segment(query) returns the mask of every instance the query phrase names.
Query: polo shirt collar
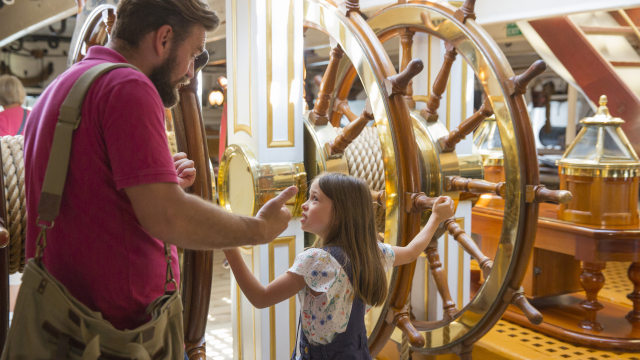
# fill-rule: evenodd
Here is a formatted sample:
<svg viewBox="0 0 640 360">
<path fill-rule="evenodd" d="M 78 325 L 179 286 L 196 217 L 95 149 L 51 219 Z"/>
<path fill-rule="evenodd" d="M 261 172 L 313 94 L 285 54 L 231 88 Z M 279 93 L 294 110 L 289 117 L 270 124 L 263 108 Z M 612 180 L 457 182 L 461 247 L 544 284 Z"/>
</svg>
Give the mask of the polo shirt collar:
<svg viewBox="0 0 640 360">
<path fill-rule="evenodd" d="M 129 63 L 121 54 L 116 51 L 106 47 L 97 45 L 95 45 L 90 47 L 84 60 L 103 60 L 108 62 L 117 63 Z"/>
</svg>

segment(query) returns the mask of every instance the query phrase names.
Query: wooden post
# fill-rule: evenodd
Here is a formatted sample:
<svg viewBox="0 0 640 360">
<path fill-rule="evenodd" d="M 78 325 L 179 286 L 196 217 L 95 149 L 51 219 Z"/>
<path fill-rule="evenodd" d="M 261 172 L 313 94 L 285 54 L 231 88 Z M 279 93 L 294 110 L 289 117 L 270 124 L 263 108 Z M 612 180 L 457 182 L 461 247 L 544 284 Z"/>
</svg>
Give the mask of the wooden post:
<svg viewBox="0 0 640 360">
<path fill-rule="evenodd" d="M 627 298 L 632 301 L 633 305 L 633 310 L 628 313 L 626 317 L 629 321 L 637 323 L 640 322 L 640 262 L 633 262 L 630 266 L 628 270 L 628 276 L 630 280 L 633 284 L 634 288 L 633 292 L 627 295 Z"/>
<path fill-rule="evenodd" d="M 578 304 L 585 310 L 585 318 L 578 324 L 584 330 L 603 331 L 602 324 L 598 323 L 596 318 L 597 312 L 603 308 L 603 305 L 597 301 L 597 295 L 604 285 L 605 280 L 602 271 L 605 267 L 605 262 L 599 262 L 595 263 L 587 262 L 582 262 L 582 273 L 580 276 L 580 282 L 586 293 L 587 299 Z"/>
</svg>

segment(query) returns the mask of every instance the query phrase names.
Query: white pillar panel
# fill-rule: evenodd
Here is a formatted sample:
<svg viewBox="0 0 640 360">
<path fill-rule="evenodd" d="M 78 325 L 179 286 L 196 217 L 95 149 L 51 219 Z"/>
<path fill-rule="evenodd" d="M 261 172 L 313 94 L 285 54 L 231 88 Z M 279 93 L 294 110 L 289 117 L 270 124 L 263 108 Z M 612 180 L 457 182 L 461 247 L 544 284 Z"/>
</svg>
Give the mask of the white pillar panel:
<svg viewBox="0 0 640 360">
<path fill-rule="evenodd" d="M 243 144 L 250 148 L 259 164 L 280 163 L 301 163 L 303 159 L 302 80 L 303 48 L 302 3 L 294 0 L 226 0 L 227 61 L 228 95 L 227 110 L 229 144 Z M 298 312 L 297 299 L 293 297 L 272 307 L 259 310 L 254 308 L 238 290 L 236 283 L 232 279 L 232 309 L 234 340 L 234 358 L 239 359 L 280 359 L 289 357 L 292 349 Z M 283 274 L 292 265 L 295 255 L 303 250 L 304 236 L 297 218 L 291 221 L 287 230 L 270 244 L 242 249 L 245 261 L 260 283 L 266 286 L 274 279 Z"/>
<path fill-rule="evenodd" d="M 230 41 L 226 41 L 227 49 L 227 77 L 228 81 L 227 98 L 228 139 L 230 144 L 237 143 L 243 143 L 255 152 L 257 151 L 257 137 L 252 136 L 256 133 L 256 123 L 254 115 L 257 109 L 252 90 L 257 80 L 255 71 L 252 71 L 251 60 L 255 58 L 252 54 L 256 51 L 255 42 L 255 23 L 250 20 L 255 17 L 255 3 L 252 7 L 251 0 L 226 0 L 226 8 L 231 10 L 229 19 L 226 24 L 227 28 L 227 34 L 230 34 Z"/>
<path fill-rule="evenodd" d="M 429 43 L 432 36 L 424 33 L 415 33 L 413 38 L 412 55 L 413 59 L 421 59 L 425 66 L 422 72 L 417 75 L 413 80 L 413 95 L 421 95 L 425 96 L 430 94 L 431 84 L 432 79 L 430 74 L 434 71 L 429 66 L 429 56 L 431 47 Z M 421 110 L 426 104 L 422 102 L 416 102 L 416 110 Z M 402 59 L 402 48 L 400 44 L 400 62 Z"/>
<path fill-rule="evenodd" d="M 260 133 L 259 142 L 259 159 L 260 163 L 277 162 L 303 162 L 302 80 L 303 66 L 303 34 L 302 13 L 303 7 L 301 2 L 292 0 L 269 0 L 260 3 L 264 10 L 264 32 L 265 36 L 264 47 L 264 78 L 264 86 L 260 86 L 261 91 L 257 96 L 261 102 L 258 124 Z"/>
</svg>

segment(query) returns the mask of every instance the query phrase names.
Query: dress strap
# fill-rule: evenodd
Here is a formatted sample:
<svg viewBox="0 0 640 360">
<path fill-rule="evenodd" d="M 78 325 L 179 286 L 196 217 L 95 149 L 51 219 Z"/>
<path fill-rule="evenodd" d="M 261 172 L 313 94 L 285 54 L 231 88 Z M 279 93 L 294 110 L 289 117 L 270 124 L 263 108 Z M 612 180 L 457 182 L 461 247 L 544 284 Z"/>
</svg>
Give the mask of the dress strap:
<svg viewBox="0 0 640 360">
<path fill-rule="evenodd" d="M 16 136 L 21 134 L 22 133 L 26 122 L 27 116 L 27 109 L 23 108 L 23 118 L 20 126 L 18 132 L 17 130 Z"/>
</svg>

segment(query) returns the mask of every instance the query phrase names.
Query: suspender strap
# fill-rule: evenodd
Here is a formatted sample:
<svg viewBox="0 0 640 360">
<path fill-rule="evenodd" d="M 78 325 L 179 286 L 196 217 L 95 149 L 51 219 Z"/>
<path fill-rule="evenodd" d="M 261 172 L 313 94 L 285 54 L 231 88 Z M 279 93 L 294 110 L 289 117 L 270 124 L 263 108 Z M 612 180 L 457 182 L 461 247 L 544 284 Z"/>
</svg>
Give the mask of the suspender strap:
<svg viewBox="0 0 640 360">
<path fill-rule="evenodd" d="M 27 116 L 27 110 L 23 108 L 23 118 L 19 129 L 16 134 L 16 136 L 21 134 L 22 133 L 26 122 Z"/>
<path fill-rule="evenodd" d="M 44 182 L 38 207 L 39 222 L 45 222 L 52 223 L 58 215 L 67 174 L 71 148 L 73 132 L 79 125 L 81 118 L 81 110 L 84 99 L 93 82 L 101 75 L 113 69 L 127 67 L 139 70 L 132 65 L 124 63 L 102 63 L 85 72 L 75 83 L 61 106 L 58 120 L 54 134 L 53 142 L 45 174 Z"/>
</svg>

